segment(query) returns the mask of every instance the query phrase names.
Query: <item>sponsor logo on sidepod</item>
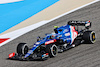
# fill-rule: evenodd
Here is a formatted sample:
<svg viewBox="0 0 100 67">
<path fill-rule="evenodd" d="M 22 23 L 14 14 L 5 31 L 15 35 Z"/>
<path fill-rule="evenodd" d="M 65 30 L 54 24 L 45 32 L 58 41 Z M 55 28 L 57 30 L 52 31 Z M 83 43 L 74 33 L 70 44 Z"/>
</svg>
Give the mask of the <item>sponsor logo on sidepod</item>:
<svg viewBox="0 0 100 67">
<path fill-rule="evenodd" d="M 45 42 L 45 45 L 56 42 L 56 38 L 55 40 L 52 40 Z"/>
</svg>

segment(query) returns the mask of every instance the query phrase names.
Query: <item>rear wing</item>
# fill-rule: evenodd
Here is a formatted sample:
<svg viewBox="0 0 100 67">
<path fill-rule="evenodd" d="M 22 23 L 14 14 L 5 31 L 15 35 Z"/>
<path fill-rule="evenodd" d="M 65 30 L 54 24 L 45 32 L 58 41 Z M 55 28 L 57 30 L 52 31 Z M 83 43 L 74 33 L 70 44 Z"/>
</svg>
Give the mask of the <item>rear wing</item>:
<svg viewBox="0 0 100 67">
<path fill-rule="evenodd" d="M 90 28 L 92 23 L 93 22 L 87 21 L 70 21 L 69 20 L 68 25 L 77 26 L 85 26 L 85 28 Z"/>
</svg>

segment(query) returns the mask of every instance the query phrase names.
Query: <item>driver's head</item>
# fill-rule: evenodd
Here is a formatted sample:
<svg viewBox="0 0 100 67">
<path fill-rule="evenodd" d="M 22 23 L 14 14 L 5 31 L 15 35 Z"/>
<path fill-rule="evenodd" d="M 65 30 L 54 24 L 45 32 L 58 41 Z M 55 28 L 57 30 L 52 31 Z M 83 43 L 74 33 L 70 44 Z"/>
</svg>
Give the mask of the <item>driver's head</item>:
<svg viewBox="0 0 100 67">
<path fill-rule="evenodd" d="M 52 39 L 56 36 L 52 35 L 51 34 L 50 39 Z"/>
</svg>

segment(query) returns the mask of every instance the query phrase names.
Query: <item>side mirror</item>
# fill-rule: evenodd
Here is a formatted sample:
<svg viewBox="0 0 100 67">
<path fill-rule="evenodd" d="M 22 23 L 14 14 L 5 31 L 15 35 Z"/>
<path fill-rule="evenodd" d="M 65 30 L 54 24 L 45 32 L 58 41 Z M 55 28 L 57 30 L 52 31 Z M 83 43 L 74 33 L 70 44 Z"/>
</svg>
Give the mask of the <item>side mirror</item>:
<svg viewBox="0 0 100 67">
<path fill-rule="evenodd" d="M 38 42 L 41 38 L 39 35 L 37 38 L 37 40 Z"/>
<path fill-rule="evenodd" d="M 40 38 L 40 36 L 36 37 L 39 38 Z"/>
</svg>

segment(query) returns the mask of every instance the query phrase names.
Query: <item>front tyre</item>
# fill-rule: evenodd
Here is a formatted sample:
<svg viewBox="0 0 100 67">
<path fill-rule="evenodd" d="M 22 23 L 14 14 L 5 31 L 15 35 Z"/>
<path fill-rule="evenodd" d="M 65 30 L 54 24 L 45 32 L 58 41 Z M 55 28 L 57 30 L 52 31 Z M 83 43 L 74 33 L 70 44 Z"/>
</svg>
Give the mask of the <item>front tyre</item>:
<svg viewBox="0 0 100 67">
<path fill-rule="evenodd" d="M 50 57 L 54 57 L 57 56 L 58 50 L 57 46 L 54 44 L 50 44 L 46 46 L 46 52 L 50 54 L 49 55 Z"/>
<path fill-rule="evenodd" d="M 83 33 L 83 40 L 87 43 L 91 43 L 91 44 L 95 43 L 96 37 L 96 35 L 94 31 L 87 31 Z"/>
<path fill-rule="evenodd" d="M 28 51 L 28 47 L 26 43 L 19 43 L 17 47 L 17 53 L 20 55 L 25 55 Z"/>
</svg>

